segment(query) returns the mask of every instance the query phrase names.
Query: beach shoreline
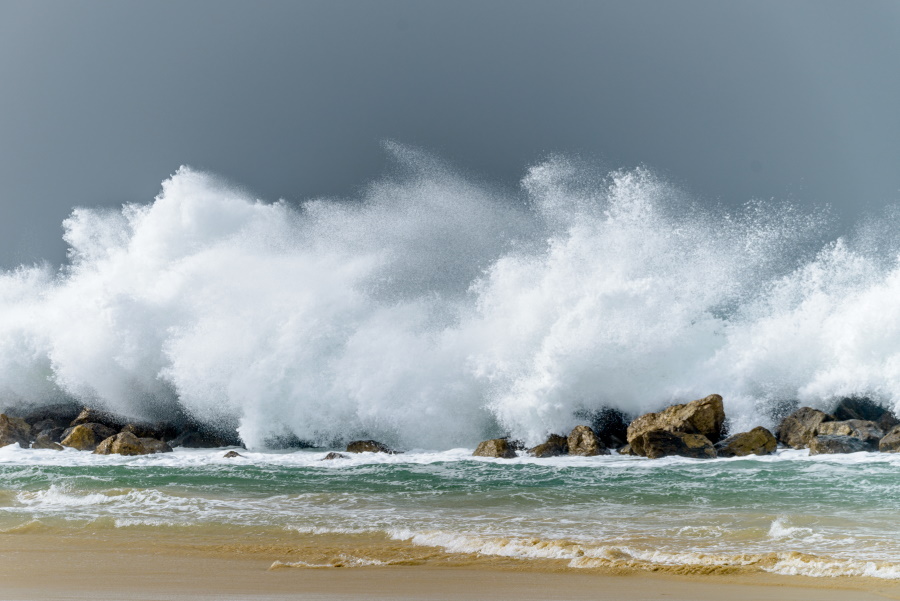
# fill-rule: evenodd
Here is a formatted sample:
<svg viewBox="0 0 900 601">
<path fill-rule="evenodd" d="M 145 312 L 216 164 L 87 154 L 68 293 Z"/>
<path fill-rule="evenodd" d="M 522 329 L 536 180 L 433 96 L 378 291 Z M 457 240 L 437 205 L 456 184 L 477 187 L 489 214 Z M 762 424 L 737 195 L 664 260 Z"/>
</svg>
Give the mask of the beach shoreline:
<svg viewBox="0 0 900 601">
<path fill-rule="evenodd" d="M 307 599 L 312 600 L 391 599 L 453 600 L 490 598 L 498 601 L 540 599 L 590 600 L 657 599 L 693 601 L 771 599 L 797 600 L 814 598 L 826 601 L 851 598 L 855 600 L 900 599 L 900 582 L 869 578 L 838 577 L 820 578 L 741 572 L 730 573 L 682 574 L 643 570 L 573 569 L 559 563 L 472 556 L 454 556 L 425 548 L 421 557 L 400 565 L 319 568 L 311 567 L 277 567 L 291 557 L 288 548 L 278 544 L 228 542 L 224 536 L 181 538 L 167 535 L 116 531 L 78 537 L 41 534 L 0 534 L 0 600 L 11 601 L 81 599 L 178 600 L 198 599 L 245 600 Z"/>
</svg>

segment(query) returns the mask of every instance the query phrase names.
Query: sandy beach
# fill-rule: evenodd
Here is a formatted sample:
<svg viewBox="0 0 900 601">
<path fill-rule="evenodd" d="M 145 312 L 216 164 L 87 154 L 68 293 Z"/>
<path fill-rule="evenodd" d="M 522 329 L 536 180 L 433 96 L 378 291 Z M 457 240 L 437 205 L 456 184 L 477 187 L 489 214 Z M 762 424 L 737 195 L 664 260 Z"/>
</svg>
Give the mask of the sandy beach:
<svg viewBox="0 0 900 601">
<path fill-rule="evenodd" d="M 728 599 L 734 601 L 766 599 L 793 600 L 852 600 L 900 599 L 900 583 L 864 578 L 810 578 L 759 574 L 720 574 L 686 575 L 646 572 L 560 569 L 551 564 L 471 557 L 449 558 L 439 553 L 424 555 L 417 565 L 327 568 L 289 567 L 271 569 L 274 562 L 284 560 L 284 549 L 255 544 L 229 546 L 216 537 L 179 541 L 163 536 L 115 532 L 81 539 L 40 534 L 5 534 L 0 537 L 0 599 L 6 601 L 83 599 L 176 600 L 188 599 L 247 600 L 301 599 L 308 600 L 392 599 L 442 600 L 482 599 L 507 600 L 639 600 L 696 601 Z"/>
</svg>

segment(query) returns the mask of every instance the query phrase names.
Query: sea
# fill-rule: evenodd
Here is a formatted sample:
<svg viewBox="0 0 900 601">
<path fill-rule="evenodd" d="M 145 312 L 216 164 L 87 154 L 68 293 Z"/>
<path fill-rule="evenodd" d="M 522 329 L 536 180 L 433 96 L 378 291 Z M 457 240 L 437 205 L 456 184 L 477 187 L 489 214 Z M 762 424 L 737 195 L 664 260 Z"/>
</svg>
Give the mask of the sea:
<svg viewBox="0 0 900 601">
<path fill-rule="evenodd" d="M 241 437 L 240 458 L 224 459 L 224 450 L 176 449 L 174 453 L 141 457 L 97 456 L 83 452 L 0 448 L 0 532 L 81 537 L 121 532 L 213 533 L 240 541 L 345 541 L 320 554 L 284 553 L 280 566 L 379 565 L 435 553 L 442 557 L 494 557 L 517 561 L 555 561 L 571 568 L 694 566 L 822 576 L 899 577 L 900 456 L 874 453 L 810 457 L 807 450 L 782 449 L 772 456 L 708 460 L 621 456 L 491 459 L 470 456 L 480 440 L 507 435 L 533 446 L 609 408 L 632 416 L 717 393 L 723 396 L 730 432 L 775 426 L 786 405 L 830 409 L 843 397 L 865 397 L 896 411 L 900 403 L 900 209 L 891 205 L 847 228 L 824 208 L 753 198 L 737 209 L 699 198 L 647 167 L 608 170 L 577 157 L 553 156 L 526 169 L 518 185 L 509 186 L 464 173 L 415 148 L 386 143 L 395 166 L 352 198 L 264 199 L 213 174 L 184 166 L 167 179 L 156 197 L 111 208 L 76 207 L 62 226 L 70 256 L 62 267 L 40 261 L 0 272 L 0 407 L 22 411 L 59 402 L 76 402 L 142 421 L 185 419 Z M 354 439 L 377 439 L 405 453 L 357 455 L 333 462 L 320 459 Z"/>
</svg>

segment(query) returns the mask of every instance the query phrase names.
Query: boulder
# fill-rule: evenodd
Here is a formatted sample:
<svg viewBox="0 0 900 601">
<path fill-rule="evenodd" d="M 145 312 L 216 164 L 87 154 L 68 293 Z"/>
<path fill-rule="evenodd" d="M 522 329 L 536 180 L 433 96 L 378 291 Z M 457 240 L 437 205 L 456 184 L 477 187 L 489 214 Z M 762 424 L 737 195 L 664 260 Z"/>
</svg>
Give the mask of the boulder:
<svg viewBox="0 0 900 601">
<path fill-rule="evenodd" d="M 347 446 L 346 452 L 357 453 L 369 452 L 378 453 L 383 453 L 394 454 L 398 453 L 380 442 L 372 440 L 362 440 L 350 442 Z"/>
<path fill-rule="evenodd" d="M 879 441 L 878 448 L 880 452 L 896 452 L 900 451 L 900 425 L 894 427 Z"/>
<path fill-rule="evenodd" d="M 56 442 L 46 433 L 41 433 L 36 438 L 32 446 L 33 449 L 43 449 L 63 451 L 63 446 Z"/>
<path fill-rule="evenodd" d="M 717 457 L 715 448 L 710 440 L 701 434 L 690 434 L 659 429 L 644 432 L 640 437 L 633 439 L 639 442 L 645 456 L 654 459 L 672 455 L 695 458 L 713 458 Z"/>
<path fill-rule="evenodd" d="M 76 404 L 66 403 L 59 403 L 39 407 L 31 410 L 24 414 L 22 417 L 27 423 L 31 424 L 34 430 L 37 431 L 59 427 L 65 428 L 69 426 L 74 419 L 78 416 L 81 410 L 80 406 Z"/>
<path fill-rule="evenodd" d="M 887 432 L 896 425 L 900 424 L 900 422 L 893 412 L 887 409 L 867 398 L 844 398 L 836 406 L 832 413 L 837 421 L 858 420 L 871 421 L 875 422 L 880 429 Z"/>
<path fill-rule="evenodd" d="M 870 445 L 856 437 L 839 435 L 817 435 L 810 440 L 809 445 L 809 449 L 810 455 L 827 454 L 838 454 L 859 452 L 872 450 Z"/>
<path fill-rule="evenodd" d="M 232 450 L 233 451 L 229 451 L 223 455 L 223 458 L 239 458 L 243 457 L 242 455 L 237 452 Z"/>
<path fill-rule="evenodd" d="M 72 427 L 89 423 L 101 424 L 117 432 L 127 423 L 127 420 L 110 412 L 85 407 L 69 425 Z"/>
<path fill-rule="evenodd" d="M 107 426 L 97 423 L 87 423 L 75 426 L 66 430 L 60 444 L 64 446 L 86 451 L 94 451 L 99 443 L 115 435 L 117 433 Z"/>
<path fill-rule="evenodd" d="M 778 442 L 796 449 L 806 448 L 811 440 L 816 434 L 817 427 L 822 423 L 835 421 L 834 416 L 810 407 L 802 407 L 786 417 L 776 429 L 775 435 Z"/>
<path fill-rule="evenodd" d="M 735 434 L 715 444 L 715 448 L 718 457 L 728 457 L 754 455 L 765 455 L 773 453 L 776 449 L 777 443 L 775 436 L 767 429 L 763 427 L 755 427 L 752 431 Z"/>
<path fill-rule="evenodd" d="M 128 432 L 121 432 L 102 441 L 94 450 L 94 454 L 116 454 L 129 456 L 144 455 L 165 452 L 170 452 L 173 450 L 165 443 L 156 439 L 146 438 L 139 438 L 132 433 Z"/>
<path fill-rule="evenodd" d="M 576 418 L 588 424 L 606 448 L 619 448 L 627 443 L 627 428 L 631 419 L 619 410 L 611 407 L 604 407 L 598 410 L 580 411 L 575 414 Z"/>
<path fill-rule="evenodd" d="M 662 430 L 674 433 L 697 434 L 702 436 L 712 443 L 718 442 L 722 436 L 725 420 L 723 401 L 720 395 L 715 394 L 684 404 L 670 406 L 661 412 L 644 414 L 633 421 L 627 428 L 627 439 L 633 451 L 639 455 L 648 456 L 643 447 L 644 434 L 653 431 Z"/>
<path fill-rule="evenodd" d="M 37 428 L 32 428 L 33 432 L 38 432 L 36 437 L 44 436 L 48 438 L 52 441 L 57 443 L 62 440 L 65 429 L 60 427 L 54 427 L 54 428 L 38 430 Z"/>
<path fill-rule="evenodd" d="M 567 438 L 556 434 L 551 434 L 545 442 L 534 447 L 528 450 L 529 455 L 540 458 L 552 457 L 567 454 L 569 450 Z"/>
<path fill-rule="evenodd" d="M 220 432 L 208 431 L 191 430 L 182 433 L 175 438 L 169 441 L 170 447 L 199 448 L 219 448 L 231 446 L 240 446 L 240 440 L 235 436 Z"/>
<path fill-rule="evenodd" d="M 83 451 L 92 451 L 97 448 L 97 444 L 109 437 L 99 437 L 92 426 L 99 426 L 104 429 L 106 427 L 99 424 L 82 424 L 68 429 L 60 444 L 65 447 L 69 447 Z"/>
<path fill-rule="evenodd" d="M 595 433 L 590 427 L 583 425 L 579 425 L 572 430 L 567 439 L 568 452 L 570 455 L 587 456 L 594 456 L 604 454 L 609 454 L 609 450 L 604 446 Z"/>
<path fill-rule="evenodd" d="M 26 448 L 30 445 L 33 439 L 31 426 L 23 419 L 9 416 L 5 414 L 0 414 L 0 447 L 17 443 Z"/>
<path fill-rule="evenodd" d="M 173 424 L 164 422 L 150 423 L 137 423 L 133 422 L 127 424 L 121 428 L 121 432 L 129 432 L 140 438 L 152 438 L 164 441 L 170 441 L 175 439 L 179 433 L 177 427 Z"/>
<path fill-rule="evenodd" d="M 473 456 L 502 458 L 516 458 L 516 452 L 510 444 L 508 440 L 504 438 L 487 440 L 480 443 L 473 454 Z"/>
<path fill-rule="evenodd" d="M 829 422 L 820 423 L 816 430 L 816 435 L 827 435 L 850 436 L 861 440 L 869 445 L 871 451 L 878 448 L 879 442 L 884 435 L 883 430 L 879 428 L 875 422 L 855 419 Z"/>
<path fill-rule="evenodd" d="M 328 461 L 342 459 L 347 459 L 347 456 L 337 452 L 330 452 L 320 460 L 324 461 Z"/>
</svg>

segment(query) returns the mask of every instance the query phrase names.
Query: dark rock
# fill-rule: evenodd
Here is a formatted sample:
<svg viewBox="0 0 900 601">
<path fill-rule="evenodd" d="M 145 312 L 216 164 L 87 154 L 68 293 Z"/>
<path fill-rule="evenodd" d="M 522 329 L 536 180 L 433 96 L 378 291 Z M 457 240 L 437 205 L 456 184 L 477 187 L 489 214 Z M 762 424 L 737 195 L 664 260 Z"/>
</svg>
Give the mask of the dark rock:
<svg viewBox="0 0 900 601">
<path fill-rule="evenodd" d="M 636 419 L 628 426 L 627 437 L 633 451 L 639 455 L 648 456 L 643 447 L 644 434 L 652 431 L 663 430 L 674 433 L 699 434 L 712 443 L 718 442 L 724 430 L 725 416 L 722 396 L 714 394 L 701 399 L 684 404 L 670 406 L 661 412 L 644 414 Z"/>
<path fill-rule="evenodd" d="M 572 430 L 567 439 L 568 452 L 570 455 L 585 456 L 592 456 L 609 454 L 609 450 L 605 447 L 591 428 L 585 425 L 579 425 Z"/>
<path fill-rule="evenodd" d="M 817 427 L 823 423 L 835 421 L 834 416 L 809 407 L 802 407 L 789 415 L 778 426 L 775 433 L 776 439 L 784 445 L 797 449 L 807 448 L 811 439 L 816 435 Z"/>
<path fill-rule="evenodd" d="M 872 450 L 870 445 L 856 437 L 837 435 L 817 435 L 810 440 L 809 445 L 809 449 L 810 455 L 827 454 L 838 454 L 859 452 Z"/>
<path fill-rule="evenodd" d="M 131 433 L 140 438 L 151 438 L 163 441 L 170 441 L 175 439 L 179 434 L 178 428 L 173 424 L 167 422 L 147 423 L 139 423 L 131 422 L 122 427 L 121 431 Z"/>
<path fill-rule="evenodd" d="M 329 460 L 347 459 L 347 456 L 340 453 L 334 452 L 330 452 L 320 460 L 324 461 Z"/>
<path fill-rule="evenodd" d="M 763 427 L 756 427 L 750 431 L 733 435 L 717 443 L 715 447 L 718 457 L 728 457 L 754 455 L 765 455 L 773 453 L 777 446 L 776 438 L 769 430 Z"/>
<path fill-rule="evenodd" d="M 265 439 L 263 443 L 266 448 L 273 449 L 299 449 L 314 448 L 318 445 L 302 439 L 293 434 L 283 434 L 269 437 Z"/>
<path fill-rule="evenodd" d="M 895 425 L 900 424 L 900 420 L 889 410 L 867 398 L 844 398 L 836 405 L 835 409 L 831 412 L 834 416 L 836 421 L 859 420 L 876 422 L 881 429 L 885 431 L 889 430 Z"/>
<path fill-rule="evenodd" d="M 233 451 L 229 451 L 223 455 L 223 458 L 240 458 L 244 456 L 242 455 L 237 452 L 232 450 Z"/>
<path fill-rule="evenodd" d="M 882 452 L 896 452 L 900 451 L 900 424 L 891 429 L 879 442 L 878 449 Z"/>
<path fill-rule="evenodd" d="M 473 456 L 504 458 L 515 458 L 516 454 L 508 440 L 504 438 L 487 440 L 480 443 L 473 454 Z"/>
<path fill-rule="evenodd" d="M 240 440 L 233 436 L 218 432 L 190 430 L 181 434 L 173 440 L 169 441 L 170 447 L 199 448 L 219 448 L 231 446 L 240 446 Z"/>
<path fill-rule="evenodd" d="M 850 420 L 842 421 L 825 422 L 818 425 L 816 431 L 816 435 L 827 435 L 848 436 L 856 438 L 861 440 L 869 446 L 871 451 L 878 448 L 879 442 L 885 433 L 879 428 L 875 422 L 855 419 Z"/>
<path fill-rule="evenodd" d="M 59 427 L 65 428 L 69 426 L 74 419 L 78 416 L 81 411 L 81 407 L 77 404 L 67 403 L 58 403 L 34 408 L 30 410 L 22 416 L 27 423 L 31 424 L 35 431 L 39 431 Z"/>
<path fill-rule="evenodd" d="M 126 425 L 127 421 L 124 417 L 116 415 L 110 412 L 97 409 L 88 408 L 84 408 L 70 424 L 70 427 L 90 423 L 101 424 L 117 432 L 121 430 L 122 427 Z"/>
<path fill-rule="evenodd" d="M 64 446 L 86 451 L 94 451 L 99 443 L 115 435 L 115 431 L 108 427 L 98 423 L 87 423 L 78 425 L 68 429 L 64 432 L 64 436 L 60 444 Z"/>
<path fill-rule="evenodd" d="M 60 427 L 55 427 L 50 429 L 38 430 L 33 428 L 33 432 L 34 431 L 38 432 L 38 437 L 45 436 L 53 442 L 59 442 L 62 440 L 65 429 Z"/>
<path fill-rule="evenodd" d="M 398 453 L 380 442 L 372 440 L 362 440 L 360 441 L 354 441 L 349 443 L 346 448 L 346 452 L 357 453 L 369 452 L 378 453 L 383 453 L 394 454 Z"/>
<path fill-rule="evenodd" d="M 528 450 L 529 454 L 535 457 L 542 458 L 558 456 L 563 455 L 568 453 L 568 443 L 567 438 L 559 435 L 551 434 L 545 442 L 534 447 Z"/>
<path fill-rule="evenodd" d="M 605 407 L 599 410 L 576 412 L 575 417 L 588 424 L 606 448 L 619 448 L 627 443 L 627 428 L 631 418 L 619 410 L 609 407 Z"/>
<path fill-rule="evenodd" d="M 0 414 L 0 447 L 17 443 L 26 448 L 29 447 L 33 439 L 31 426 L 23 419 L 9 416 L 5 414 Z"/>
<path fill-rule="evenodd" d="M 170 452 L 173 450 L 164 442 L 150 438 L 139 438 L 130 432 L 121 432 L 106 439 L 99 443 L 94 451 L 94 454 L 116 454 L 130 456 L 143 455 L 166 452 Z"/>
<path fill-rule="evenodd" d="M 716 451 L 712 442 L 704 436 L 699 434 L 689 434 L 659 429 L 643 432 L 635 441 L 639 440 L 644 456 L 651 458 L 659 458 L 674 455 L 695 458 L 716 458 Z"/>
<path fill-rule="evenodd" d="M 46 449 L 63 451 L 63 446 L 54 441 L 47 433 L 41 433 L 36 438 L 32 446 L 33 449 Z"/>
</svg>

